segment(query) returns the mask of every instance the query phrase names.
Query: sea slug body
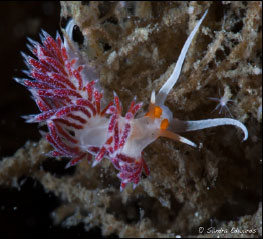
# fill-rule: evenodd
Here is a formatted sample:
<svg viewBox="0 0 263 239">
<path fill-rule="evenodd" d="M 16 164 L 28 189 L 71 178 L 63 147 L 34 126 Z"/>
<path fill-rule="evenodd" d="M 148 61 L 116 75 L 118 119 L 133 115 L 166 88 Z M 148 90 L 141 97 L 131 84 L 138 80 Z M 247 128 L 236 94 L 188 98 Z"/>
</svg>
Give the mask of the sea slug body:
<svg viewBox="0 0 263 239">
<path fill-rule="evenodd" d="M 164 105 L 167 96 L 179 78 L 183 63 L 191 43 L 206 15 L 206 11 L 196 25 L 186 41 L 181 52 L 173 72 L 157 94 L 153 90 L 148 111 L 136 117 L 137 112 L 142 109 L 142 103 L 136 103 L 136 98 L 132 101 L 127 112 L 123 114 L 121 101 L 115 92 L 112 100 L 106 105 L 102 105 L 103 93 L 99 88 L 98 75 L 92 67 L 83 63 L 77 48 L 71 40 L 74 23 L 72 19 L 66 29 L 67 34 L 63 41 L 58 33 L 55 40 L 43 30 L 41 37 L 42 45 L 30 39 L 29 49 L 35 55 L 36 59 L 23 54 L 28 70 L 24 72 L 30 79 L 14 79 L 18 82 L 26 86 L 31 92 L 35 101 L 42 113 L 25 117 L 29 123 L 42 122 L 46 124 L 48 128 L 46 138 L 55 149 L 49 154 L 55 157 L 67 157 L 71 159 L 67 167 L 74 165 L 81 160 L 94 158 L 92 165 L 96 166 L 104 158 L 108 159 L 119 172 L 117 176 L 121 179 L 120 189 L 123 190 L 128 183 L 133 183 L 134 188 L 138 185 L 143 170 L 149 176 L 149 170 L 143 158 L 142 153 L 145 148 L 159 137 L 165 137 L 188 144 L 193 147 L 198 147 L 195 143 L 176 133 L 190 131 L 225 125 L 233 125 L 239 127 L 244 133 L 244 141 L 248 136 L 247 128 L 240 122 L 230 118 L 222 118 L 193 121 L 183 121 L 173 118 L 173 114 L 168 107 Z"/>
</svg>

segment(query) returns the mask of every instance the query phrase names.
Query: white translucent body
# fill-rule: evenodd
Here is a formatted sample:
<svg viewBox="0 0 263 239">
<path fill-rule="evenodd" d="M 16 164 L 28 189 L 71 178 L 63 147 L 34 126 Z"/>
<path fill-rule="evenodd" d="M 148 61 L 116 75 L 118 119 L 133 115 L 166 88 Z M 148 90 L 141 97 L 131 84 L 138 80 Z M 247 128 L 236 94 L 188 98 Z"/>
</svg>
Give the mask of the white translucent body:
<svg viewBox="0 0 263 239">
<path fill-rule="evenodd" d="M 148 117 L 143 117 L 136 119 L 132 120 L 131 124 L 132 128 L 131 129 L 131 133 L 124 146 L 120 153 L 124 154 L 130 157 L 137 158 L 141 157 L 141 153 L 145 147 L 152 143 L 154 141 L 159 137 L 159 129 L 160 127 L 161 119 L 157 119 L 153 121 Z"/>
<path fill-rule="evenodd" d="M 80 143 L 80 148 L 84 151 L 88 151 L 88 148 L 92 146 L 97 147 L 102 147 L 105 142 L 107 139 L 107 133 L 109 121 L 107 118 L 99 116 L 94 116 L 96 117 L 91 117 L 88 121 L 84 129 L 79 130 L 75 133 Z"/>
</svg>

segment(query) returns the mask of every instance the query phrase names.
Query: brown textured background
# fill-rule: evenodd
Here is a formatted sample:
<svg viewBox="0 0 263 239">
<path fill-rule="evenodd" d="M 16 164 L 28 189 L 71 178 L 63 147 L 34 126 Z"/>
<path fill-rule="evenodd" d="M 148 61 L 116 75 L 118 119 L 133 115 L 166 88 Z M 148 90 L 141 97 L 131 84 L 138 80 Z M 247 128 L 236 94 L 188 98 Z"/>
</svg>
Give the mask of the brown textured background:
<svg viewBox="0 0 263 239">
<path fill-rule="evenodd" d="M 19 235 L 27 235 L 41 231 L 45 236 L 56 233 L 66 236 L 85 236 L 84 228 L 89 229 L 99 225 L 104 235 L 115 233 L 121 236 L 173 236 L 177 233 L 184 236 L 191 235 L 198 236 L 198 226 L 214 226 L 218 228 L 234 226 L 245 228 L 255 226 L 262 232 L 262 210 L 258 203 L 262 200 L 262 117 L 257 117 L 257 110 L 262 100 L 262 74 L 254 75 L 252 66 L 262 67 L 262 6 L 257 2 L 163 2 L 131 4 L 123 11 L 115 10 L 115 3 L 63 2 L 62 23 L 69 17 L 74 17 L 85 38 L 84 42 L 79 41 L 83 54 L 89 56 L 101 69 L 101 84 L 105 89 L 106 97 L 112 97 L 112 90 L 116 90 L 126 107 L 133 96 L 137 95 L 139 100 L 148 101 L 152 89 L 158 89 L 169 75 L 191 27 L 205 9 L 209 7 L 209 12 L 195 41 L 189 51 L 180 80 L 168 97 L 167 104 L 180 119 L 194 119 L 219 117 L 218 113 L 210 114 L 216 104 L 206 99 L 210 96 L 218 97 L 218 90 L 229 86 L 235 103 L 231 110 L 235 117 L 246 122 L 249 132 L 249 140 L 241 144 L 241 133 L 233 127 L 216 128 L 186 135 L 195 142 L 204 142 L 204 147 L 200 152 L 187 146 L 164 139 L 159 139 L 145 150 L 146 160 L 151 170 L 151 178 L 144 178 L 134 192 L 129 186 L 123 193 L 119 193 L 119 181 L 116 177 L 116 171 L 104 160 L 99 167 L 91 169 L 87 162 L 81 162 L 77 167 L 64 171 L 66 161 L 46 160 L 42 153 L 50 150 L 45 141 L 37 143 L 29 143 L 13 156 L 2 161 L 0 171 L 0 184 L 9 186 L 0 190 L 0 226 L 0 233 L 7 233 L 15 238 Z M 41 26 L 53 36 L 59 25 L 59 4 L 45 3 L 1 3 L 1 15 L 0 28 L 1 36 L 1 60 L 2 72 L 9 74 L 2 78 L 1 97 L 1 156 L 11 155 L 29 139 L 36 140 L 40 138 L 36 124 L 24 124 L 20 116 L 34 113 L 38 111 L 25 88 L 12 81 L 12 76 L 20 76 L 19 70 L 24 68 L 19 51 L 26 51 L 25 35 L 38 40 L 38 33 Z M 53 217 L 55 223 L 70 227 L 69 231 L 57 226 L 51 226 L 50 214 L 54 210 Z M 109 56 L 114 50 L 121 54 L 110 62 Z M 226 13 L 226 35 L 222 31 L 222 21 Z M 195 12 L 189 15 L 188 10 L 190 5 L 194 6 Z M 93 232 L 101 233 L 98 227 Z M 216 51 L 210 55 L 208 49 Z M 46 13 L 53 9 L 53 14 Z M 200 58 L 201 64 L 197 64 Z"/>
</svg>

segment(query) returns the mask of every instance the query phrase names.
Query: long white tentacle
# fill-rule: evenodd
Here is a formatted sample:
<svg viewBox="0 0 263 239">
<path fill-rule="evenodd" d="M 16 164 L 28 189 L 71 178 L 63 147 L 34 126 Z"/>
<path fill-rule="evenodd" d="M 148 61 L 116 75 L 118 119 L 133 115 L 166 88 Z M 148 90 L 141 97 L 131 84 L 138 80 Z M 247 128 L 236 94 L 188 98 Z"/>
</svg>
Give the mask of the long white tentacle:
<svg viewBox="0 0 263 239">
<path fill-rule="evenodd" d="M 226 125 L 232 125 L 238 127 L 243 131 L 244 135 L 243 141 L 247 140 L 248 136 L 248 132 L 246 126 L 240 122 L 240 121 L 229 118 L 218 118 L 214 119 L 210 119 L 194 121 L 182 121 L 177 119 L 173 119 L 170 126 L 172 131 L 175 132 L 183 132 L 199 130 L 203 129 L 208 128 Z"/>
<path fill-rule="evenodd" d="M 207 9 L 204 14 L 195 27 L 189 36 L 185 43 L 178 59 L 175 67 L 173 72 L 169 78 L 166 82 L 162 87 L 156 97 L 156 101 L 157 105 L 163 105 L 167 96 L 177 81 L 180 75 L 180 74 L 184 60 L 189 47 L 198 29 L 205 17 L 208 11 Z"/>
</svg>

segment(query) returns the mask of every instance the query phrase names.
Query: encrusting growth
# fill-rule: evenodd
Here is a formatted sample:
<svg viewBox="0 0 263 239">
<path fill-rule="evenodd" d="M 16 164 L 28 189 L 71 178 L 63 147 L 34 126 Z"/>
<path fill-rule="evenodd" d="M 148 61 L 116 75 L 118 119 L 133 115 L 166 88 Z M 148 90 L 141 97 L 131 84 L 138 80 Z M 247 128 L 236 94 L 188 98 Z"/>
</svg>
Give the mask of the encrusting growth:
<svg viewBox="0 0 263 239">
<path fill-rule="evenodd" d="M 114 93 L 113 101 L 102 107 L 103 92 L 99 89 L 97 73 L 93 68 L 84 63 L 72 39 L 72 32 L 74 24 L 73 20 L 68 24 L 63 42 L 58 33 L 55 40 L 43 30 L 41 37 L 42 45 L 30 39 L 30 49 L 37 59 L 22 54 L 29 69 L 25 72 L 30 79 L 14 79 L 29 88 L 41 112 L 37 115 L 26 116 L 27 122 L 43 122 L 47 124 L 49 131 L 45 137 L 55 149 L 49 154 L 56 157 L 67 157 L 72 159 L 66 167 L 74 165 L 84 158 L 91 160 L 94 155 L 93 166 L 97 165 L 104 157 L 109 160 L 119 172 L 117 176 L 121 179 L 121 191 L 129 183 L 133 183 L 134 187 L 138 185 L 143 169 L 148 176 L 149 170 L 142 156 L 142 150 L 159 137 L 166 137 L 196 147 L 198 146 L 189 140 L 177 134 L 179 132 L 193 131 L 223 125 L 233 125 L 242 129 L 244 134 L 244 141 L 248 136 L 247 128 L 240 122 L 229 118 L 223 118 L 194 121 L 182 121 L 173 118 L 173 114 L 168 107 L 164 105 L 165 100 L 170 91 L 178 80 L 186 54 L 191 43 L 207 13 L 206 11 L 193 30 L 185 43 L 172 74 L 157 94 L 153 90 L 148 111 L 140 117 L 136 117 L 137 112 L 141 109 L 143 103 L 136 103 L 136 98 L 132 101 L 127 112 L 123 115 L 123 110 L 118 95 Z"/>
</svg>

